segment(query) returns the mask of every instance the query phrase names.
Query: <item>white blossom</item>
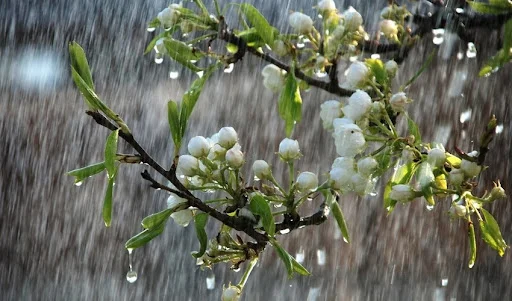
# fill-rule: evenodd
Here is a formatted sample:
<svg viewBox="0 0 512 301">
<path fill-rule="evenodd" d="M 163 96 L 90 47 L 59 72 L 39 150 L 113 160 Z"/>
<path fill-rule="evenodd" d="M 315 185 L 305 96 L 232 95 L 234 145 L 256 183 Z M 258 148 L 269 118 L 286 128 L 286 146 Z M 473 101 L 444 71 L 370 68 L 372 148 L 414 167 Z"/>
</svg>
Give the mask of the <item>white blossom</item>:
<svg viewBox="0 0 512 301">
<path fill-rule="evenodd" d="M 344 74 L 346 73 L 346 80 L 345 84 L 346 84 L 348 88 L 354 89 L 363 87 L 365 83 L 369 76 L 370 72 L 367 66 L 363 62 L 357 61 L 353 62 L 346 71 L 342 71 L 342 59 L 338 63 L 338 80 L 342 79 Z"/>
<path fill-rule="evenodd" d="M 214 144 L 211 148 L 209 153 L 208 155 L 208 159 L 213 160 L 223 161 L 225 159 L 226 149 L 221 146 L 218 144 Z"/>
<path fill-rule="evenodd" d="M 464 159 L 462 159 L 460 168 L 464 173 L 467 177 L 472 178 L 476 176 L 481 172 L 482 167 L 477 164 L 476 162 L 472 162 Z M 467 154 L 471 157 L 476 157 L 478 156 L 478 152 L 474 151 L 470 153 Z"/>
<path fill-rule="evenodd" d="M 224 148 L 226 149 L 230 149 L 231 148 L 237 143 L 238 139 L 237 132 L 231 127 L 224 127 L 219 130 L 218 134 L 218 144 Z"/>
<path fill-rule="evenodd" d="M 391 7 L 389 6 L 386 7 L 381 11 L 380 16 L 385 19 L 386 19 L 390 18 L 393 11 Z"/>
<path fill-rule="evenodd" d="M 313 30 L 313 20 L 308 16 L 302 13 L 298 12 L 293 12 L 289 17 L 288 21 L 290 25 L 297 33 L 304 34 L 308 33 Z"/>
<path fill-rule="evenodd" d="M 398 69 L 398 65 L 395 60 L 390 60 L 386 62 L 384 66 L 386 71 L 390 77 L 394 78 L 396 74 Z"/>
<path fill-rule="evenodd" d="M 451 214 L 460 217 L 465 217 L 467 214 L 467 209 L 465 205 L 457 203 L 453 203 L 450 208 L 449 211 Z"/>
<path fill-rule="evenodd" d="M 446 155 L 444 150 L 437 148 L 433 148 L 428 151 L 428 155 L 427 160 L 432 166 L 437 167 L 442 167 L 444 164 L 446 160 Z"/>
<path fill-rule="evenodd" d="M 351 190 L 352 188 L 352 182 L 353 170 L 348 170 L 341 168 L 334 168 L 330 171 L 329 176 L 331 181 L 331 185 L 333 189 L 344 190 L 344 191 Z"/>
<path fill-rule="evenodd" d="M 448 176 L 449 183 L 454 186 L 459 186 L 464 180 L 464 172 L 463 170 L 454 168 L 454 169 L 451 170 Z"/>
<path fill-rule="evenodd" d="M 191 138 L 188 144 L 188 150 L 191 155 L 197 158 L 206 156 L 209 154 L 210 148 L 211 146 L 209 142 L 205 137 L 201 136 L 196 136 L 192 138 Z"/>
<path fill-rule="evenodd" d="M 179 225 L 183 226 L 184 227 L 188 226 L 188 225 L 193 218 L 193 213 L 191 209 L 185 209 L 173 213 L 171 214 L 171 218 Z M 167 206 L 168 208 L 172 208 L 177 206 L 180 204 L 186 203 L 187 201 L 186 199 L 171 195 L 167 200 Z"/>
<path fill-rule="evenodd" d="M 352 175 L 351 179 L 352 185 L 352 190 L 356 193 L 361 196 L 363 196 L 369 193 L 373 188 L 373 181 L 367 176 L 365 176 L 359 173 L 355 173 L 357 174 Z"/>
<path fill-rule="evenodd" d="M 227 164 L 231 167 L 237 169 L 241 167 L 244 163 L 244 157 L 243 153 L 239 150 L 232 148 L 227 151 L 225 157 Z"/>
<path fill-rule="evenodd" d="M 361 175 L 369 177 L 372 173 L 374 173 L 378 165 L 378 164 L 377 160 L 372 157 L 361 158 L 357 163 L 358 171 Z"/>
<path fill-rule="evenodd" d="M 338 127 L 349 124 L 353 124 L 356 123 L 352 119 L 345 117 L 342 118 L 335 118 L 333 121 L 333 127 L 335 131 Z"/>
<path fill-rule="evenodd" d="M 171 27 L 178 21 L 180 13 L 177 9 L 182 7 L 178 4 L 171 4 L 171 5 L 160 12 L 158 13 L 157 17 L 160 22 L 164 28 L 169 28 Z"/>
<path fill-rule="evenodd" d="M 269 165 L 266 161 L 262 160 L 255 160 L 252 167 L 254 173 L 257 178 L 262 179 L 266 179 L 270 177 L 272 173 L 272 172 Z"/>
<path fill-rule="evenodd" d="M 281 40 L 277 40 L 275 41 L 274 42 L 274 46 L 273 44 L 272 50 L 279 56 L 284 56 L 288 54 L 288 48 L 285 43 Z"/>
<path fill-rule="evenodd" d="M 392 96 L 389 101 L 392 108 L 395 112 L 402 112 L 404 109 L 406 104 L 410 103 L 405 93 L 404 92 L 400 92 L 393 95 Z"/>
<path fill-rule="evenodd" d="M 261 73 L 264 78 L 263 83 L 265 87 L 273 92 L 277 92 L 281 90 L 283 88 L 285 81 L 285 76 L 286 72 L 283 70 L 272 64 L 269 64 L 263 68 Z"/>
<path fill-rule="evenodd" d="M 221 301 L 238 301 L 240 297 L 241 293 L 241 291 L 238 287 L 230 285 L 228 288 L 224 288 L 223 291 L 222 298 L 221 296 Z"/>
<path fill-rule="evenodd" d="M 421 188 L 425 188 L 429 186 L 434 182 L 435 178 L 430 163 L 426 162 L 424 162 L 420 164 L 417 174 L 417 180 Z"/>
<path fill-rule="evenodd" d="M 327 131 L 332 131 L 334 130 L 333 123 L 334 119 L 340 117 L 341 113 L 341 104 L 339 101 L 333 100 L 329 100 L 320 105 L 320 109 L 321 107 L 320 116 L 322 120 L 324 129 L 329 130 Z"/>
<path fill-rule="evenodd" d="M 362 130 L 355 124 L 345 124 L 347 125 L 342 125 L 336 128 L 333 136 L 335 140 L 336 152 L 341 156 L 354 156 L 360 153 L 365 149 L 366 143 Z"/>
<path fill-rule="evenodd" d="M 318 3 L 317 8 L 320 12 L 326 12 L 335 10 L 336 8 L 335 2 L 332 0 L 322 0 Z"/>
<path fill-rule="evenodd" d="M 413 199 L 415 195 L 414 191 L 411 189 L 410 185 L 402 184 L 399 184 L 392 186 L 392 189 L 389 195 L 389 198 L 396 201 L 402 202 L 406 202 Z"/>
<path fill-rule="evenodd" d="M 178 164 L 177 168 L 180 170 L 183 175 L 190 177 L 195 176 L 199 167 L 199 163 L 198 159 L 190 155 L 181 155 L 178 160 Z"/>
<path fill-rule="evenodd" d="M 340 168 L 345 170 L 351 173 L 354 173 L 354 169 L 355 161 L 353 157 L 339 157 L 335 159 L 331 167 L 331 169 Z"/>
<path fill-rule="evenodd" d="M 288 138 L 286 138 L 281 141 L 279 145 L 279 149 L 278 153 L 281 158 L 285 161 L 290 161 L 299 158 L 301 154 L 300 153 L 299 145 L 297 140 L 293 140 Z"/>
<path fill-rule="evenodd" d="M 389 39 L 393 39 L 393 40 L 397 38 L 398 31 L 398 27 L 395 21 L 391 20 L 382 20 L 380 24 L 380 31 Z"/>
<path fill-rule="evenodd" d="M 361 90 L 357 90 L 357 91 L 353 93 L 350 97 L 348 101 L 348 105 L 347 105 L 341 109 L 346 117 L 355 121 L 359 120 L 366 115 L 371 107 L 372 101 L 370 96 L 365 92 Z"/>
<path fill-rule="evenodd" d="M 355 31 L 359 29 L 359 28 L 363 23 L 363 19 L 360 13 L 358 12 L 351 6 L 343 13 L 344 23 L 345 27 L 350 31 Z"/>
<path fill-rule="evenodd" d="M 297 186 L 300 191 L 304 191 L 313 190 L 317 188 L 318 186 L 318 179 L 317 175 L 311 172 L 303 172 L 297 177 L 296 184 Z"/>
</svg>

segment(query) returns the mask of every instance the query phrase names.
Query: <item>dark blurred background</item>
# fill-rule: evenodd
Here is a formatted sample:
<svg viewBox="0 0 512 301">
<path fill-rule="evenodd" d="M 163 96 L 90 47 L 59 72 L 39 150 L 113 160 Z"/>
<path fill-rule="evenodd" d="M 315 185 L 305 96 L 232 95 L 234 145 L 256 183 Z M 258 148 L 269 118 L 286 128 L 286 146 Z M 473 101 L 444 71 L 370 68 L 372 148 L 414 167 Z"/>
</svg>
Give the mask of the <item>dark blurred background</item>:
<svg viewBox="0 0 512 301">
<path fill-rule="evenodd" d="M 170 164 L 172 151 L 165 110 L 168 99 L 179 100 L 196 75 L 181 69 L 167 59 L 160 66 L 154 63 L 152 54 L 142 56 L 143 50 L 154 34 L 146 31 L 146 23 L 168 5 L 167 1 L 118 0 L 110 1 L 89 0 L 79 1 L 52 0 L 26 1 L 2 0 L 0 8 L 0 300 L 220 300 L 223 283 L 237 282 L 241 275 L 223 266 L 201 271 L 189 254 L 198 248 L 193 227 L 182 228 L 170 222 L 161 236 L 147 246 L 134 252 L 134 267 L 140 278 L 133 284 L 127 283 L 128 256 L 123 243 L 139 231 L 142 218 L 165 207 L 167 194 L 150 189 L 139 176 L 144 166 L 123 166 L 115 188 L 113 226 L 106 230 L 100 217 L 106 180 L 101 176 L 90 179 L 77 188 L 66 171 L 102 160 L 104 140 L 108 133 L 84 114 L 85 106 L 70 78 L 67 45 L 73 39 L 83 46 L 88 56 L 99 95 L 125 119 L 141 144 L 162 164 Z M 304 258 L 304 264 L 314 275 L 288 280 L 281 262 L 269 247 L 246 286 L 245 300 L 506 300 L 511 296 L 512 266 L 510 251 L 502 258 L 479 240 L 477 263 L 473 269 L 468 269 L 468 247 L 465 223 L 448 218 L 449 200 L 440 201 L 433 211 L 428 211 L 420 201 L 398 208 L 387 217 L 379 196 L 366 198 L 346 197 L 341 202 L 353 240 L 351 244 L 344 243 L 333 221 L 298 231 L 281 239 L 290 253 Z M 506 191 L 512 191 L 510 166 L 511 126 L 510 65 L 487 78 L 478 78 L 477 74 L 484 61 L 498 49 L 499 32 L 486 29 L 475 30 L 476 59 L 466 55 L 467 43 L 447 33 L 443 45 L 433 45 L 431 34 L 427 34 L 400 67 L 396 86 L 410 79 L 431 51 L 439 49 L 433 64 L 414 84 L 409 93 L 415 100 L 409 110 L 422 127 L 424 141 L 443 141 L 452 152 L 455 145 L 468 151 L 475 147 L 489 117 L 494 113 L 504 129 L 496 138 L 486 164 L 490 167 L 479 180 L 481 192 L 492 187 L 492 182 L 500 178 Z M 249 167 L 254 159 L 269 159 L 280 177 L 285 172 L 274 154 L 285 133 L 276 108 L 277 97 L 263 88 L 259 71 L 265 64 L 248 56 L 229 73 L 218 72 L 208 82 L 191 120 L 188 136 L 210 136 L 224 126 L 232 126 L 238 131 Z M 332 137 L 322 129 L 319 113 L 319 104 L 334 97 L 317 89 L 304 93 L 304 119 L 294 132 L 303 153 L 298 169 L 325 175 L 336 155 Z M 279 29 L 286 29 L 287 15 L 293 8 L 314 16 L 315 1 L 251 1 Z M 339 1 L 335 2 L 340 11 L 353 6 L 361 12 L 370 31 L 376 31 L 379 12 L 388 1 Z M 506 242 L 512 241 L 511 200 L 500 200 L 488 208 L 497 218 Z M 227 12 L 229 26 L 237 25 L 236 9 L 232 5 Z M 169 72 L 180 71 L 179 79 L 169 79 Z M 126 144 L 120 144 L 121 152 L 133 152 Z M 209 231 L 213 234 L 218 225 L 211 221 Z M 432 9 L 428 3 L 420 2 L 422 9 Z"/>
</svg>

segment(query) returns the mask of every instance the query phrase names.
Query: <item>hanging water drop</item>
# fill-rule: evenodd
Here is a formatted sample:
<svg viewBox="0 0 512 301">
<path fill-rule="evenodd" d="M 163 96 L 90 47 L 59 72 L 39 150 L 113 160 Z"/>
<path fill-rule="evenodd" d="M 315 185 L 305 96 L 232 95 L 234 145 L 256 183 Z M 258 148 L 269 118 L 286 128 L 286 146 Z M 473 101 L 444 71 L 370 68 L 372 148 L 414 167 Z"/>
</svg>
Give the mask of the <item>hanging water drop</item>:
<svg viewBox="0 0 512 301">
<path fill-rule="evenodd" d="M 476 47 L 475 47 L 474 43 L 470 42 L 469 42 L 467 46 L 468 48 L 466 52 L 466 56 L 469 58 L 473 58 L 476 57 L 477 53 Z"/>
<path fill-rule="evenodd" d="M 305 258 L 304 250 L 302 249 L 300 249 L 300 251 L 296 253 L 296 254 L 295 258 L 298 263 L 303 263 Z"/>
<path fill-rule="evenodd" d="M 179 76 L 179 72 L 177 71 L 172 71 L 169 73 L 169 77 L 172 79 L 177 79 Z"/>
<path fill-rule="evenodd" d="M 156 55 L 154 60 L 156 64 L 161 64 L 163 62 L 163 58 L 161 54 L 158 54 Z"/>
<path fill-rule="evenodd" d="M 290 230 L 288 227 L 287 229 L 283 229 L 278 232 L 281 234 L 286 234 L 290 232 Z"/>
<path fill-rule="evenodd" d="M 213 290 L 215 287 L 215 275 L 212 274 L 212 275 L 206 278 L 206 285 L 208 290 Z"/>
<path fill-rule="evenodd" d="M 230 63 L 227 69 L 226 67 L 224 70 L 224 73 L 230 73 L 232 72 L 234 68 L 234 64 L 232 63 Z"/>
<path fill-rule="evenodd" d="M 350 243 L 349 242 L 346 238 L 347 237 L 343 237 L 343 241 L 346 243 Z"/>
<path fill-rule="evenodd" d="M 433 42 L 435 45 L 439 45 L 443 43 L 444 39 L 444 35 L 445 31 L 444 29 L 433 29 L 432 32 L 434 36 L 433 38 Z"/>
<path fill-rule="evenodd" d="M 317 255 L 317 264 L 321 266 L 325 265 L 326 261 L 326 255 L 325 250 L 321 249 L 318 249 L 316 253 Z"/>
<path fill-rule="evenodd" d="M 126 278 L 129 283 L 134 283 L 137 279 L 137 273 L 135 271 L 131 270 L 126 274 Z"/>
<path fill-rule="evenodd" d="M 448 285 L 448 279 L 447 278 L 443 278 L 441 281 L 441 284 L 443 287 Z"/>
<path fill-rule="evenodd" d="M 432 211 L 434 209 L 434 205 L 426 205 L 426 209 L 429 211 Z"/>
<path fill-rule="evenodd" d="M 195 73 L 197 74 L 199 78 L 202 78 L 204 74 L 204 71 L 200 71 Z"/>
<path fill-rule="evenodd" d="M 147 30 L 149 32 L 153 32 L 157 29 L 154 27 L 148 27 Z"/>
<path fill-rule="evenodd" d="M 80 182 L 75 182 L 74 185 L 78 187 L 82 185 L 83 183 L 83 181 L 78 181 Z"/>
</svg>

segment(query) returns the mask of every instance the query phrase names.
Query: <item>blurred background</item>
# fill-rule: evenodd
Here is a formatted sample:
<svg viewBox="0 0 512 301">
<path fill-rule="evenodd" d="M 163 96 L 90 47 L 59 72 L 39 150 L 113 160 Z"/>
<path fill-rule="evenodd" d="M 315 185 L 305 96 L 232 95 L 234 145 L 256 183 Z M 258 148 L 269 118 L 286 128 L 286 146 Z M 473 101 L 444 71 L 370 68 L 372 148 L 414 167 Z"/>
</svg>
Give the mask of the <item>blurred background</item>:
<svg viewBox="0 0 512 301">
<path fill-rule="evenodd" d="M 123 243 L 139 231 L 142 218 L 166 207 L 167 194 L 152 189 L 139 177 L 145 166 L 122 167 L 115 189 L 113 226 L 104 228 L 101 211 L 106 179 L 98 175 L 77 188 L 66 171 L 101 161 L 107 130 L 95 124 L 84 112 L 86 108 L 70 77 L 67 45 L 71 40 L 80 43 L 88 54 L 99 96 L 124 118 L 141 144 L 164 166 L 171 162 L 172 147 L 166 118 L 166 104 L 169 99 L 179 100 L 196 76 L 167 60 L 155 65 L 153 54 L 141 55 L 154 34 L 146 31 L 146 24 L 168 5 L 168 1 L 118 0 L 111 1 L 89 0 L 2 0 L 0 7 L 0 297 L 6 300 L 219 300 L 223 284 L 237 283 L 241 275 L 220 264 L 212 270 L 201 270 L 189 253 L 199 248 L 192 225 L 184 229 L 170 221 L 161 237 L 133 253 L 133 264 L 139 280 L 132 284 L 127 282 L 128 256 Z M 477 262 L 473 269 L 468 269 L 468 247 L 465 223 L 448 218 L 449 200 L 441 201 L 431 212 L 419 201 L 406 206 L 398 206 L 389 217 L 383 209 L 380 188 L 377 196 L 368 198 L 344 197 L 341 202 L 353 241 L 350 245 L 344 243 L 333 221 L 297 231 L 281 239 L 287 250 L 299 258 L 314 276 L 288 280 L 282 263 L 269 247 L 244 290 L 245 300 L 502 300 L 512 295 L 512 258 L 509 251 L 502 258 L 479 240 Z M 498 49 L 499 31 L 483 29 L 475 31 L 476 58 L 461 39 L 449 34 L 440 45 L 433 44 L 433 34 L 427 34 L 401 65 L 396 81 L 398 86 L 413 75 L 431 51 L 439 49 L 435 61 L 412 87 L 408 95 L 416 101 L 409 108 L 423 130 L 423 140 L 444 142 L 450 152 L 455 145 L 468 152 L 475 147 L 489 117 L 494 113 L 503 129 L 496 137 L 486 163 L 490 167 L 479 180 L 480 193 L 492 187 L 492 181 L 501 180 L 506 191 L 511 192 L 511 76 L 512 68 L 508 66 L 487 78 L 478 78 L 477 74 L 484 61 Z M 260 71 L 265 64 L 248 55 L 229 73 L 218 72 L 208 81 L 191 119 L 188 137 L 199 135 L 210 136 L 224 126 L 232 126 L 238 131 L 243 151 L 247 154 L 247 179 L 250 166 L 255 159 L 266 159 L 274 166 L 276 175 L 283 176 L 284 168 L 275 155 L 279 143 L 284 137 L 284 127 L 277 114 L 277 97 L 263 87 Z M 294 133 L 304 155 L 297 169 L 325 175 L 336 155 L 333 140 L 322 128 L 319 113 L 320 104 L 334 96 L 313 88 L 303 95 L 304 116 Z M 286 31 L 288 13 L 294 9 L 314 16 L 315 1 L 251 1 L 277 27 Z M 336 0 L 339 11 L 353 6 L 363 15 L 368 32 L 376 31 L 380 11 L 388 1 Z M 496 216 L 506 241 L 512 242 L 512 220 L 510 200 L 500 200 L 487 209 Z M 227 10 L 228 25 L 236 26 L 238 22 L 234 5 Z M 424 1 L 415 4 L 428 11 L 435 8 Z M 122 142 L 119 150 L 126 153 L 134 152 Z M 209 222 L 209 230 L 212 235 L 219 225 Z M 178 79 L 170 78 L 177 71 Z"/>
</svg>

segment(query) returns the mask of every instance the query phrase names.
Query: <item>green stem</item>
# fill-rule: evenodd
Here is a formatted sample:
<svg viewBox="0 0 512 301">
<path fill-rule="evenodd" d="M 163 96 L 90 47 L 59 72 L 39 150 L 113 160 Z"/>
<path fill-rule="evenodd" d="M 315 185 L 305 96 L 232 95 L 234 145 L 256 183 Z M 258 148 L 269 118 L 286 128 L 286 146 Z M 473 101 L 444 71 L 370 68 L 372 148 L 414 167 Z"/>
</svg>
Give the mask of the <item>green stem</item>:
<svg viewBox="0 0 512 301">
<path fill-rule="evenodd" d="M 249 277 L 257 262 L 258 258 L 259 257 L 254 257 L 249 263 L 249 265 L 242 276 L 241 280 L 240 281 L 237 286 L 242 291 Z"/>
</svg>

